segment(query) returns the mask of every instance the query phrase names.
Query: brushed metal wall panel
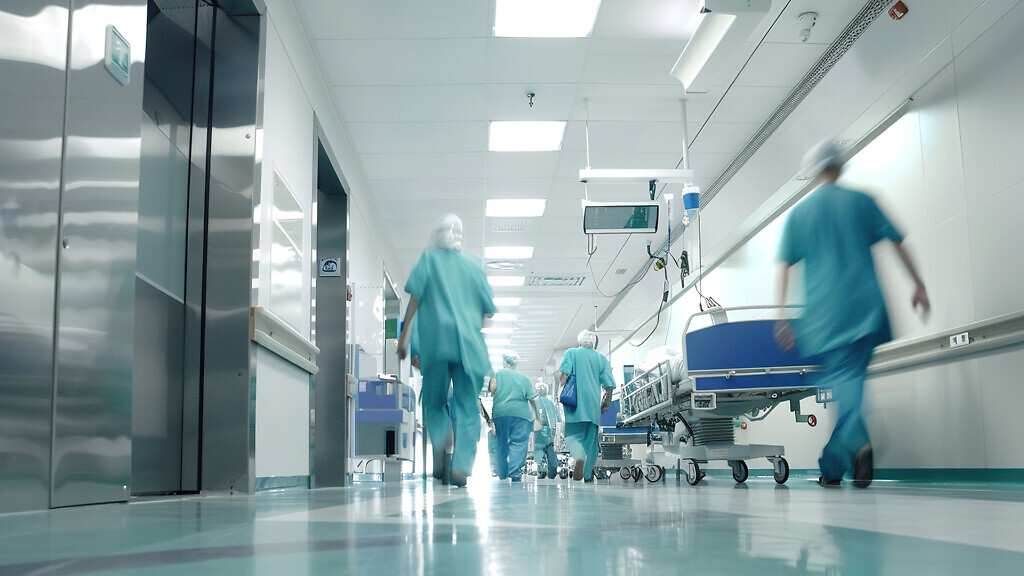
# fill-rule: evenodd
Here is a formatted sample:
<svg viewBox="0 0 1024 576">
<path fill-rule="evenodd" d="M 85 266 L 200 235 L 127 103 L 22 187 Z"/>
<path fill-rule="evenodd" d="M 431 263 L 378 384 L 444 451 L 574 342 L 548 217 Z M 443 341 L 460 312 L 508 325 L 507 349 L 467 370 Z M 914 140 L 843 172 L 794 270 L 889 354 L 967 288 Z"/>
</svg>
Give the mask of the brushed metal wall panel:
<svg viewBox="0 0 1024 576">
<path fill-rule="evenodd" d="M 321 351 L 318 357 L 319 372 L 314 378 L 314 400 L 315 418 L 312 486 L 316 488 L 342 486 L 347 483 L 348 435 L 348 404 L 346 370 L 346 287 L 348 272 L 346 259 L 348 235 L 348 200 L 328 153 L 318 138 L 316 224 L 313 232 L 317 253 L 320 257 L 339 256 L 343 258 L 341 277 L 315 277 L 315 342 Z M 319 267 L 314 265 L 314 275 Z"/>
<path fill-rule="evenodd" d="M 136 278 L 135 299 L 135 339 L 132 400 L 132 442 L 131 477 L 133 494 L 177 492 L 181 490 L 183 377 L 184 304 L 142 278 Z"/>
<path fill-rule="evenodd" d="M 146 9 L 145 0 L 79 0 L 73 5 L 67 99 L 66 141 L 61 204 L 61 247 L 59 256 L 51 500 L 52 507 L 127 500 L 129 494 L 131 463 L 131 409 L 136 251 Z M 115 26 L 132 47 L 131 82 L 123 87 L 103 67 L 107 25 Z"/>
<path fill-rule="evenodd" d="M 251 302 L 253 195 L 258 169 L 255 158 L 256 126 L 259 97 L 260 59 L 263 43 L 263 22 L 260 16 L 230 17 L 218 10 L 214 26 L 213 92 L 211 110 L 207 211 L 203 378 L 201 490 L 236 490 L 251 493 L 255 490 L 254 458 L 255 448 L 255 389 L 250 377 L 249 311 Z"/>
<path fill-rule="evenodd" d="M 44 509 L 49 507 L 55 278 L 68 30 L 68 2 L 29 0 L 5 0 L 0 6 L 0 34 L 6 48 L 0 54 L 0 162 L 0 513 Z"/>
</svg>

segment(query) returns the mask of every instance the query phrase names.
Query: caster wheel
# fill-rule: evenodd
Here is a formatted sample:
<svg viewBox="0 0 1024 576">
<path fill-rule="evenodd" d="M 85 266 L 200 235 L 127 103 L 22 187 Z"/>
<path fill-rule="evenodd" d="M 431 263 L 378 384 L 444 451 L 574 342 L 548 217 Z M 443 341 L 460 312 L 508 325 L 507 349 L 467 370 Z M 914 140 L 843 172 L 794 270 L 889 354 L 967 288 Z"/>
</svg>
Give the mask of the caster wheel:
<svg viewBox="0 0 1024 576">
<path fill-rule="evenodd" d="M 619 474 L 622 480 L 629 480 L 631 476 L 630 468 L 626 467 L 621 467 L 619 470 Z"/>
<path fill-rule="evenodd" d="M 567 470 L 563 470 L 559 472 L 559 478 L 563 479 L 564 480 L 568 478 L 569 474 Z"/>
<path fill-rule="evenodd" d="M 701 480 L 705 475 L 696 462 L 693 462 L 693 474 L 691 475 L 687 472 L 687 482 L 692 486 L 696 486 Z"/>
<path fill-rule="evenodd" d="M 732 476 L 737 483 L 744 483 L 747 478 L 748 478 L 749 472 L 747 464 L 743 460 L 729 461 L 729 463 L 732 469 Z"/>
<path fill-rule="evenodd" d="M 662 478 L 664 473 L 664 469 L 660 466 L 656 465 L 652 465 L 648 467 L 645 476 L 649 483 L 655 483 L 659 482 Z"/>
<path fill-rule="evenodd" d="M 775 481 L 779 484 L 785 484 L 789 477 L 790 469 L 788 462 L 783 458 L 779 458 L 773 465 L 774 471 L 773 476 Z"/>
</svg>

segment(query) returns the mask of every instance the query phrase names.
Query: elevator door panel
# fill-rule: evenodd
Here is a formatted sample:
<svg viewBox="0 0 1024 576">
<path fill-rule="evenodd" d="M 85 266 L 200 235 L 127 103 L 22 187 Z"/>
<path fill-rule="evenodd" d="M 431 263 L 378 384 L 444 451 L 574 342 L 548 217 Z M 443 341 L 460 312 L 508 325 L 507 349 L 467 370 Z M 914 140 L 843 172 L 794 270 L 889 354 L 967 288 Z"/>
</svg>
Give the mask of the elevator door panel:
<svg viewBox="0 0 1024 576">
<path fill-rule="evenodd" d="M 140 117 L 146 24 L 145 1 L 122 0 L 84 1 L 74 2 L 66 109 L 66 138 L 59 249 L 51 507 L 126 500 L 129 495 L 131 448 L 131 409 L 136 239 L 140 146 Z M 114 26 L 132 47 L 129 85 L 123 86 L 108 73 L 103 64 L 108 26 Z"/>
<path fill-rule="evenodd" d="M 7 47 L 0 55 L 0 184 L 0 376 L 0 513 L 44 509 L 49 506 L 53 361 L 53 343 L 56 260 L 69 2 L 45 2 L 38 0 L 5 0 L 0 7 L 0 36 Z"/>
<path fill-rule="evenodd" d="M 149 0 L 142 128 L 142 152 L 139 191 L 139 220 L 137 245 L 132 427 L 132 493 L 141 494 L 176 492 L 183 490 L 183 417 L 185 369 L 186 266 L 187 258 L 190 157 L 193 129 L 193 107 L 197 4 L 195 0 Z"/>
</svg>

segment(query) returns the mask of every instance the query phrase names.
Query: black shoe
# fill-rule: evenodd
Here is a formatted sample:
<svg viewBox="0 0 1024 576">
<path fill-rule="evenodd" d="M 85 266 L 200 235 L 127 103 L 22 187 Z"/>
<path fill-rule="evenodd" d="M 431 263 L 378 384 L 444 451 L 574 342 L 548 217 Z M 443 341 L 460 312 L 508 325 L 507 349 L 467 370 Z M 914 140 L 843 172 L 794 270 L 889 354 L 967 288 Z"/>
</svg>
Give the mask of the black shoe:
<svg viewBox="0 0 1024 576">
<path fill-rule="evenodd" d="M 856 488 L 867 488 L 871 483 L 873 479 L 873 452 L 870 444 L 865 444 L 858 452 L 855 458 L 853 474 L 854 479 L 853 483 Z"/>
<path fill-rule="evenodd" d="M 822 477 L 819 477 L 817 481 L 818 485 L 825 488 L 839 488 L 841 484 L 841 479 L 835 479 L 827 481 L 824 481 Z"/>
</svg>

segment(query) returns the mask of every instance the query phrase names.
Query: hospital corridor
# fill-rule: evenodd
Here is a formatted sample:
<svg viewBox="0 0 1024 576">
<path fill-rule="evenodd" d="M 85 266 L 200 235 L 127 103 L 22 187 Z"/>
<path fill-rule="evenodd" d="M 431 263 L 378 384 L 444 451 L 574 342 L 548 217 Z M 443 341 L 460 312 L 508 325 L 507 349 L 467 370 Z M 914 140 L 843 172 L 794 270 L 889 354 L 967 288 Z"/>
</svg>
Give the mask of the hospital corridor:
<svg viewBox="0 0 1024 576">
<path fill-rule="evenodd" d="M 775 574 L 820 576 L 1018 574 L 1024 568 L 1024 331 L 1024 139 L 1024 0 L 0 0 L 0 575 L 508 575 Z"/>
</svg>

